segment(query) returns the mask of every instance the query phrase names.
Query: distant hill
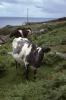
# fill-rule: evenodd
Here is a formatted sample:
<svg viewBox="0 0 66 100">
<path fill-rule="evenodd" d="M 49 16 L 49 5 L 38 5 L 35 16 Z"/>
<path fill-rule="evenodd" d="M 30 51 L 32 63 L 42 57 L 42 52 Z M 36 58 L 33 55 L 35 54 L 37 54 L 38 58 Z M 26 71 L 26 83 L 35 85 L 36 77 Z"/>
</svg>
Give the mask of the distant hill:
<svg viewBox="0 0 66 100">
<path fill-rule="evenodd" d="M 61 17 L 63 18 L 59 18 L 52 20 L 46 22 L 57 22 L 62 21 L 66 21 L 66 17 Z"/>
</svg>

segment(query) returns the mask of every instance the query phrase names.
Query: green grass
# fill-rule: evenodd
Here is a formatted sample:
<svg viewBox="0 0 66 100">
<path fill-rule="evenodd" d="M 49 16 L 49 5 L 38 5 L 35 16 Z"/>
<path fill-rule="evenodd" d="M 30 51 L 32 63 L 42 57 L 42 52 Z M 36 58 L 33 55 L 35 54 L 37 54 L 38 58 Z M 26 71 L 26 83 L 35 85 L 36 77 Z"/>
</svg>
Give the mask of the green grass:
<svg viewBox="0 0 66 100">
<path fill-rule="evenodd" d="M 16 70 L 15 64 L 14 60 L 11 55 L 8 55 L 8 51 L 9 52 L 12 50 L 11 43 L 13 39 L 10 39 L 7 43 L 3 44 L 0 47 L 0 100 L 66 100 L 66 66 L 66 60 L 60 58 L 54 54 L 55 55 L 46 54 L 43 60 L 41 67 L 38 69 L 37 74 L 37 79 L 35 80 L 33 79 L 34 73 L 33 75 L 33 71 L 30 67 L 29 77 L 29 80 L 27 81 L 23 72 L 25 71 L 24 66 L 18 66 L 18 69 Z M 66 50 L 66 45 L 61 45 L 61 41 L 66 38 L 66 28 L 65 24 L 63 24 L 59 26 L 58 25 L 57 23 L 53 23 L 54 27 L 51 26 L 52 30 L 50 32 L 50 30 L 45 34 L 37 35 L 33 35 L 28 38 L 32 40 L 32 41 L 40 46 L 50 45 L 52 51 L 57 50 L 55 51 L 65 52 Z M 34 27 L 38 29 L 39 28 L 48 27 L 46 26 L 39 25 L 33 26 L 33 25 L 30 27 L 34 28 Z"/>
</svg>

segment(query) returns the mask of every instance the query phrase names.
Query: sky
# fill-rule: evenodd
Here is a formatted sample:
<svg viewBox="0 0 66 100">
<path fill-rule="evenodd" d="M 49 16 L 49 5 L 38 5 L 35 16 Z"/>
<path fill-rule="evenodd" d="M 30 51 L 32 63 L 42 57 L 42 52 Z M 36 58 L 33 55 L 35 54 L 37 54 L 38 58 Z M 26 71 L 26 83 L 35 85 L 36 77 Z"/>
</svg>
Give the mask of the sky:
<svg viewBox="0 0 66 100">
<path fill-rule="evenodd" d="M 37 17 L 50 18 L 54 18 L 65 17 L 66 15 L 66 0 L 0 0 L 0 16 L 7 17 L 7 16 L 10 17 L 26 17 L 27 15 L 27 8 L 28 10 L 28 16 L 31 17 Z"/>
</svg>

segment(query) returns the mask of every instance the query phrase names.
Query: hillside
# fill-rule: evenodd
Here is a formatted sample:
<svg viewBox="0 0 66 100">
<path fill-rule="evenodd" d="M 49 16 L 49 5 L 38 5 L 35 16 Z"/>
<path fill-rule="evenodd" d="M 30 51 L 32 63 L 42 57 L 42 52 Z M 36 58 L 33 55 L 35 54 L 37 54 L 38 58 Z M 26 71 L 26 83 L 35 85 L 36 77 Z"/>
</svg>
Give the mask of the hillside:
<svg viewBox="0 0 66 100">
<path fill-rule="evenodd" d="M 9 38 L 8 41 L 0 46 L 0 100 L 66 100 L 66 60 L 56 55 L 55 53 L 51 55 L 50 53 L 46 54 L 44 57 L 41 67 L 38 69 L 37 74 L 37 78 L 35 81 L 33 78 L 33 71 L 30 67 L 29 79 L 28 82 L 25 78 L 24 73 L 23 75 L 24 69 L 24 67 L 23 66 L 19 66 L 17 70 L 16 69 L 14 59 L 13 60 L 12 56 L 8 55 L 8 51 L 9 53 L 12 49 L 11 45 L 13 38 Z M 35 43 L 40 46 L 50 46 L 52 52 L 60 52 L 64 54 L 66 54 L 66 22 L 65 20 L 63 21 L 49 22 L 44 24 L 44 23 L 37 24 L 39 23 L 37 23 L 28 25 L 20 26 L 7 26 L 1 29 L 0 30 L 0 35 L 7 35 L 16 28 L 19 27 L 30 27 L 32 29 L 33 33 L 32 35 L 28 37 L 29 39 Z M 45 29 L 48 31 L 44 32 L 46 31 L 39 33 L 39 31 L 36 35 L 35 31 L 38 30 L 40 31 L 41 29 Z"/>
<path fill-rule="evenodd" d="M 62 21 L 60 22 L 66 21 L 66 17 L 61 17 L 63 18 L 59 18 L 48 22 L 59 22 Z"/>
</svg>

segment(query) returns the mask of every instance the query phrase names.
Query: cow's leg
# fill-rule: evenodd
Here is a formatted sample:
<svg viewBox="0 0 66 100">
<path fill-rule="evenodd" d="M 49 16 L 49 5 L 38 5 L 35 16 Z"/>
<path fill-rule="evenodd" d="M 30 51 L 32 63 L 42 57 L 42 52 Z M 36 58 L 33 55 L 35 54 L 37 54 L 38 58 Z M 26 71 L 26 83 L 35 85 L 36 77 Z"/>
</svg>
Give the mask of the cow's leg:
<svg viewBox="0 0 66 100">
<path fill-rule="evenodd" d="M 37 69 L 34 69 L 34 79 L 36 79 L 36 77 Z"/>
<path fill-rule="evenodd" d="M 16 68 L 17 70 L 18 65 L 17 61 L 15 59 Z"/>
<path fill-rule="evenodd" d="M 24 74 L 27 76 L 25 76 L 28 81 L 28 77 L 29 69 L 29 64 L 25 64 L 26 73 Z"/>
<path fill-rule="evenodd" d="M 21 63 L 18 63 L 15 59 L 16 69 L 19 68 L 20 64 Z"/>
</svg>

